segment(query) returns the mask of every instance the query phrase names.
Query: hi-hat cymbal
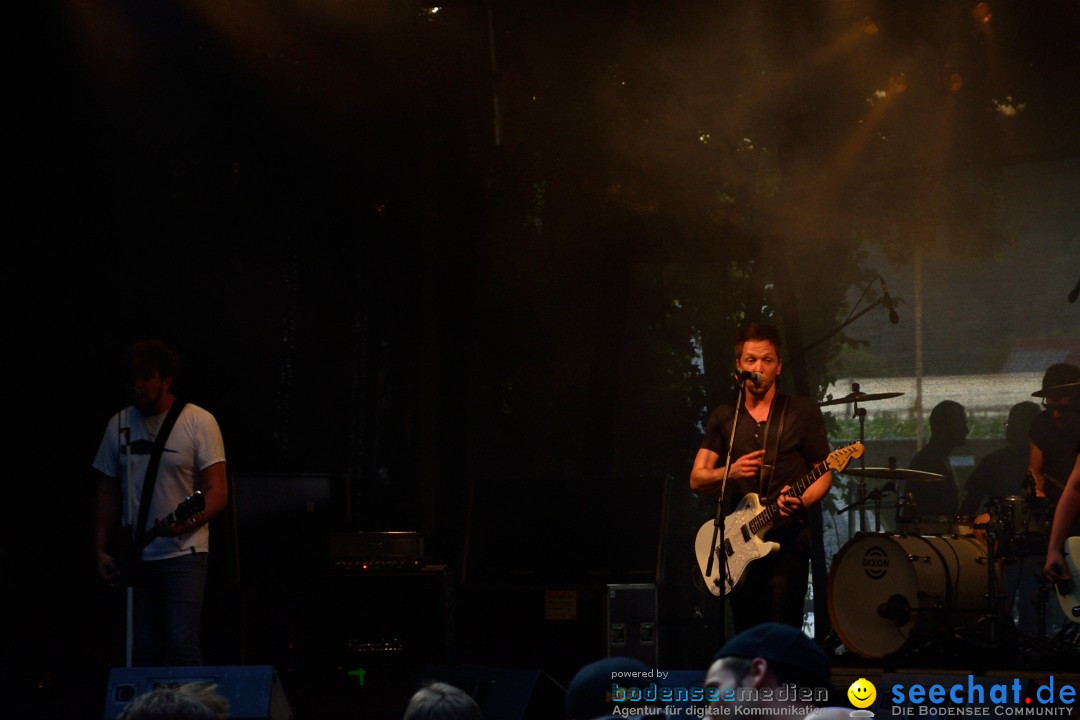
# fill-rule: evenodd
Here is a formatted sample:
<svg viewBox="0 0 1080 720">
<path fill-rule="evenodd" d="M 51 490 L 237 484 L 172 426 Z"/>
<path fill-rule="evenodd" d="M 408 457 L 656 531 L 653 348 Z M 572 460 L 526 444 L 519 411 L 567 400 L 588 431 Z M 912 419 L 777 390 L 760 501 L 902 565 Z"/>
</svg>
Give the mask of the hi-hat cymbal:
<svg viewBox="0 0 1080 720">
<path fill-rule="evenodd" d="M 1080 381 L 1050 387 L 1032 393 L 1033 397 L 1045 398 L 1051 395 L 1060 394 L 1069 394 L 1080 390 Z"/>
<path fill-rule="evenodd" d="M 859 391 L 848 394 L 844 397 L 826 400 L 818 403 L 819 406 L 825 406 L 858 402 L 863 402 L 897 397 L 905 394 L 901 392 L 873 393 L 866 393 Z"/>
<path fill-rule="evenodd" d="M 841 473 L 869 478 L 899 480 L 941 481 L 944 476 L 939 474 L 923 471 L 901 468 L 875 467 L 860 468 L 856 467 L 850 467 Z"/>
</svg>

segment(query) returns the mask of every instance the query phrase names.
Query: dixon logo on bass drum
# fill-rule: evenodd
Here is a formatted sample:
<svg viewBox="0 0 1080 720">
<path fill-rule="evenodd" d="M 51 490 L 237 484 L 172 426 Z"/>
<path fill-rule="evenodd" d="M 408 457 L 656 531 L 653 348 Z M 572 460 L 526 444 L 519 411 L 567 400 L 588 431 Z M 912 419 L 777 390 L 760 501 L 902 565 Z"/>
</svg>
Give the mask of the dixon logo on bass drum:
<svg viewBox="0 0 1080 720">
<path fill-rule="evenodd" d="M 874 546 L 868 549 L 864 555 L 862 564 L 867 576 L 873 580 L 878 580 L 885 576 L 889 568 L 889 561 L 887 553 L 883 548 Z"/>
</svg>

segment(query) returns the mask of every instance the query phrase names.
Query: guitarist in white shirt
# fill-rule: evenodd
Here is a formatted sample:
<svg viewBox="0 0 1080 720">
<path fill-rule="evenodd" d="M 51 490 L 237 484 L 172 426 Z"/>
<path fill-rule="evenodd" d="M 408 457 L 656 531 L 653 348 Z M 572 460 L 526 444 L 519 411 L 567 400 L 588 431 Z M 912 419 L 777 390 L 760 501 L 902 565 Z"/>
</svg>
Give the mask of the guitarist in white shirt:
<svg viewBox="0 0 1080 720">
<path fill-rule="evenodd" d="M 814 464 L 823 461 L 831 452 L 819 406 L 807 398 L 787 396 L 774 471 L 766 482 L 761 479 L 767 428 L 774 435 L 780 422 L 768 420 L 780 395 L 775 384 L 782 370 L 781 339 L 775 327 L 765 324 L 751 324 L 741 328 L 736 341 L 736 371 L 758 374 L 743 383 L 744 405 L 739 416 L 724 502 L 727 515 L 747 493 L 757 493 L 764 505 L 775 501 L 780 515 L 765 539 L 780 542 L 780 550 L 749 564 L 730 598 L 736 632 L 769 620 L 801 627 L 804 603 L 808 583 L 809 531 L 806 520 L 808 508 L 822 499 L 831 486 L 831 473 L 825 472 L 798 497 L 788 494 L 792 484 L 801 479 Z M 735 410 L 735 402 L 716 408 L 710 416 L 704 440 L 696 456 L 690 478 L 691 489 L 697 493 L 720 493 Z"/>
</svg>

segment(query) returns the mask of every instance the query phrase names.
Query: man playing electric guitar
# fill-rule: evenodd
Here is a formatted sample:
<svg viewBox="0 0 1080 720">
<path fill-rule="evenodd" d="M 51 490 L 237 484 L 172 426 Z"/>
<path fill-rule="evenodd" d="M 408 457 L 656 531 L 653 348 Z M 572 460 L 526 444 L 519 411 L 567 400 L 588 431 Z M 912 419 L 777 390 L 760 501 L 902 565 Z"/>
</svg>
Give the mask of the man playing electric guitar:
<svg viewBox="0 0 1080 720">
<path fill-rule="evenodd" d="M 119 513 L 128 527 L 146 518 L 134 546 L 140 558 L 134 595 L 133 662 L 137 665 L 200 665 L 202 661 L 199 634 L 201 612 L 208 567 L 209 520 L 225 507 L 228 492 L 223 441 L 217 422 L 208 411 L 178 399 L 171 389 L 180 363 L 175 353 L 159 341 L 140 341 L 127 349 L 124 366 L 130 380 L 134 403 L 111 417 L 93 463 L 98 477 L 94 546 L 98 572 L 103 581 L 113 584 L 121 571 L 108 549 Z M 200 504 L 194 513 L 181 512 L 187 498 L 198 497 Z M 143 509 L 143 482 L 151 483 L 148 501 Z"/>
<path fill-rule="evenodd" d="M 1076 549 L 1079 544 L 1076 536 L 1069 537 L 1070 528 L 1080 516 L 1080 443 L 1076 448 L 1077 453 L 1073 468 L 1066 482 L 1065 488 L 1056 509 L 1049 538 L 1048 550 L 1044 565 L 1044 573 L 1049 580 L 1054 583 L 1062 610 L 1070 621 L 1080 624 L 1080 616 L 1076 615 L 1075 608 L 1080 605 L 1080 576 L 1074 575 L 1080 564 Z"/>
<path fill-rule="evenodd" d="M 730 513 L 747 493 L 758 493 L 763 506 L 775 501 L 780 515 L 765 539 L 780 543 L 780 550 L 750 563 L 730 597 L 735 630 L 740 631 L 766 621 L 782 622 L 801 628 L 808 581 L 809 529 L 806 521 L 808 508 L 821 500 L 831 486 L 831 473 L 825 472 L 799 496 L 789 494 L 792 484 L 803 478 L 815 463 L 823 461 L 831 452 L 819 406 L 806 398 L 781 395 L 775 385 L 782 368 L 780 335 L 774 326 L 751 323 L 740 330 L 735 347 L 737 371 L 753 375 L 743 383 L 743 402 L 734 436 L 731 465 L 724 498 L 724 514 Z M 696 456 L 690 479 L 691 490 L 702 494 L 720 492 L 736 406 L 734 402 L 715 409 L 710 416 L 703 442 Z M 767 446 L 766 431 L 770 438 L 778 434 L 774 467 L 763 467 Z"/>
</svg>

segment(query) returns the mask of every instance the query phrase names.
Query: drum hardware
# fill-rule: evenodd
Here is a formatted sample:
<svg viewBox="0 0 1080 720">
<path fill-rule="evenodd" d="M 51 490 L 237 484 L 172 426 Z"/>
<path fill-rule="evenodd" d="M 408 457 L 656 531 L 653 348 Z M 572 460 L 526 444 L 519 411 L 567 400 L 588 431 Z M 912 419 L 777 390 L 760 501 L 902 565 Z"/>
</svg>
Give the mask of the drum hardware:
<svg viewBox="0 0 1080 720">
<path fill-rule="evenodd" d="M 1007 559 L 1015 559 L 1027 555 L 1044 554 L 1046 550 L 1054 507 L 1048 499 L 1029 496 L 999 496 L 990 498 L 987 503 L 989 521 L 984 524 L 995 529 L 1000 543 L 1000 554 Z"/>
<path fill-rule="evenodd" d="M 859 442 L 865 445 L 865 431 L 866 409 L 858 407 L 860 402 L 872 401 L 900 396 L 904 394 L 898 392 L 870 394 L 862 392 L 859 383 L 853 382 L 851 386 L 852 392 L 842 398 L 837 399 L 829 398 L 819 404 L 819 406 L 827 406 L 841 404 L 853 404 L 853 417 L 859 419 Z M 865 477 L 861 476 L 857 484 L 857 496 L 859 512 L 859 529 L 864 532 L 867 528 L 867 520 L 865 512 L 865 504 L 867 497 Z M 880 530 L 880 512 L 875 518 L 875 530 Z M 865 459 L 860 459 L 860 464 L 865 469 Z M 890 464 L 895 464 L 895 460 L 890 457 Z"/>
<path fill-rule="evenodd" d="M 876 528 L 880 528 L 881 522 L 881 501 L 883 496 L 887 493 L 895 493 L 895 483 L 890 480 L 886 485 L 871 492 L 863 499 L 857 500 L 838 511 L 837 514 L 842 514 L 852 509 L 864 507 L 866 503 L 873 499 L 874 502 L 874 519 Z"/>
<path fill-rule="evenodd" d="M 842 404 L 849 404 L 893 398 L 903 396 L 904 392 L 868 393 L 860 392 L 858 383 L 853 383 L 852 387 L 854 391 L 843 397 L 825 400 L 817 404 L 820 406 L 828 406 Z"/>
</svg>

